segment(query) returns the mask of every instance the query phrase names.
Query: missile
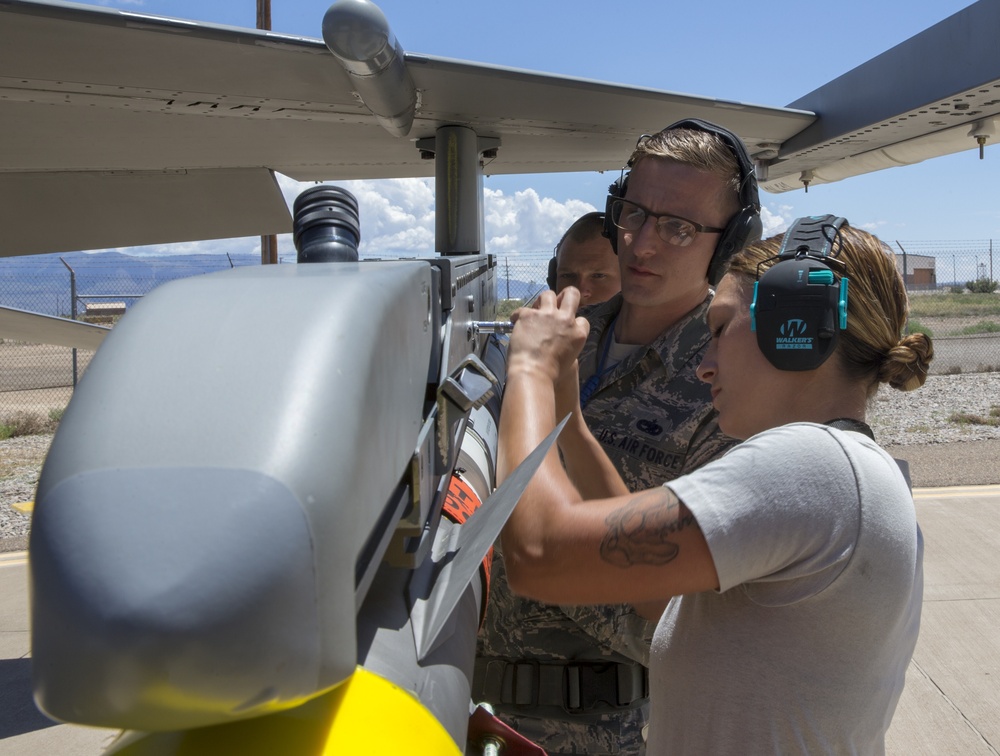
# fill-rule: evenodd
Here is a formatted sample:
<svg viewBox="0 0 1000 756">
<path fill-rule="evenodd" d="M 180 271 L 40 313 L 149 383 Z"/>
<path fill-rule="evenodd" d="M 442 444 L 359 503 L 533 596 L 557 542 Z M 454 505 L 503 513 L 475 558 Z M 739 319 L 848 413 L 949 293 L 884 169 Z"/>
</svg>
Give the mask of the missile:
<svg viewBox="0 0 1000 756">
<path fill-rule="evenodd" d="M 491 544 L 556 434 L 495 491 L 498 416 L 506 358 L 503 339 L 479 333 L 470 325 L 495 313 L 495 261 L 490 255 L 352 262 L 350 195 L 319 186 L 298 203 L 296 235 L 318 243 L 300 264 L 242 268 L 175 281 L 158 288 L 125 316 L 97 351 L 62 419 L 40 478 L 29 545 L 34 689 L 38 706 L 56 720 L 128 730 L 109 751 L 113 754 L 214 753 L 293 753 L 379 752 L 403 746 L 413 753 L 462 753 L 468 746 L 475 636 L 485 607 Z M 340 205 L 328 214 L 316 208 L 317 196 Z"/>
</svg>

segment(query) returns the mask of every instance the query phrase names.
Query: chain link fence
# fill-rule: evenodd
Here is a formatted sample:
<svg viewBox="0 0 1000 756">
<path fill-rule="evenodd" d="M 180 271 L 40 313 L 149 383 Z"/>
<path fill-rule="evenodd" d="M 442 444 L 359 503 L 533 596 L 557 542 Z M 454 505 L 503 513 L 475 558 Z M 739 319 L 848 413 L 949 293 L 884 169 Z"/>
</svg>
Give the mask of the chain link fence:
<svg viewBox="0 0 1000 756">
<path fill-rule="evenodd" d="M 1000 298 L 994 266 L 994 241 L 949 242 L 892 242 L 900 272 L 904 271 L 911 302 L 910 330 L 928 331 L 934 339 L 937 354 L 931 372 L 942 373 L 1000 371 Z M 0 258 L 0 305 L 112 326 L 143 296 L 166 281 L 243 265 L 259 265 L 258 256 L 196 255 L 156 257 L 137 257 L 108 252 Z M 58 419 L 93 354 L 89 351 L 0 340 L 0 426 L 10 423 L 12 417 L 31 415 Z M 501 319 L 545 287 L 550 251 L 522 253 L 498 258 L 497 277 Z"/>
<path fill-rule="evenodd" d="M 140 299 L 156 287 L 168 281 L 242 265 L 260 264 L 260 256 L 195 255 L 168 257 L 137 257 L 111 252 L 58 254 L 0 258 L 0 305 L 112 327 Z M 93 351 L 40 344 L 30 344 L 0 338 L 0 437 L 4 426 L 44 430 L 57 422 L 93 355 Z"/>
<path fill-rule="evenodd" d="M 885 240 L 895 252 L 897 267 L 906 282 L 910 304 L 909 332 L 925 332 L 932 336 L 936 350 L 930 373 L 943 374 L 1000 371 L 1000 286 L 997 281 L 1000 271 L 1000 244 L 993 240 L 975 241 L 910 242 Z M 508 314 L 545 284 L 547 266 L 551 252 L 518 255 L 499 259 L 498 274 L 501 315 Z"/>
</svg>

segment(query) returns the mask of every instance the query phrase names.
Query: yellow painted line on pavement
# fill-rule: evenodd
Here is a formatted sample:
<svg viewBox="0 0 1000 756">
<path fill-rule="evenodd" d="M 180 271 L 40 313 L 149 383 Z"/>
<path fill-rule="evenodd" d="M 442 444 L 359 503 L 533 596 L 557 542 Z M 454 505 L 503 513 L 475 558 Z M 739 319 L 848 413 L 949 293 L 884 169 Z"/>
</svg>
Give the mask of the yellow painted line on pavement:
<svg viewBox="0 0 1000 756">
<path fill-rule="evenodd" d="M 943 499 L 989 497 L 1000 497 L 1000 485 L 988 485 L 984 486 L 964 486 L 929 488 L 918 488 L 913 491 L 914 500 L 925 499 Z"/>
<path fill-rule="evenodd" d="M 29 514 L 33 512 L 34 505 L 34 501 L 28 501 L 26 502 L 14 503 L 10 505 L 13 509 L 25 514 Z"/>
<path fill-rule="evenodd" d="M 26 564 L 28 559 L 28 552 L 23 550 L 22 551 L 6 552 L 0 553 L 0 568 L 15 566 L 22 566 Z"/>
</svg>

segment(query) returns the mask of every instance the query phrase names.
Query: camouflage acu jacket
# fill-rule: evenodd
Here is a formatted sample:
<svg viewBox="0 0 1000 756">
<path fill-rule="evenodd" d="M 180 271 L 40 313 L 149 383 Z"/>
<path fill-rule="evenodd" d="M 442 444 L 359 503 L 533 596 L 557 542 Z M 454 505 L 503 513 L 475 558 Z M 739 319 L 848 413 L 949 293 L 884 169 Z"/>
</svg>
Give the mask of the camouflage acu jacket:
<svg viewBox="0 0 1000 756">
<path fill-rule="evenodd" d="M 710 339 L 704 320 L 708 299 L 650 345 L 635 351 L 605 375 L 583 412 L 587 422 L 631 490 L 653 487 L 693 470 L 725 452 L 735 442 L 719 430 L 708 387 L 694 374 Z M 597 660 L 648 663 L 648 647 L 656 623 L 644 621 L 626 605 L 563 607 L 544 604 L 511 594 L 502 564 L 495 565 L 486 620 L 479 639 L 478 656 L 516 660 Z M 621 295 L 580 312 L 591 322 L 591 331 L 580 356 L 581 384 L 596 372 L 599 348 L 622 305 Z M 645 720 L 639 711 L 620 711 L 622 732 L 616 735 L 626 741 Z M 560 724 L 553 721 L 543 729 L 559 730 Z M 602 725 L 606 728 L 613 716 L 604 715 Z M 534 715 L 546 720 L 550 713 L 539 711 Z M 529 712 L 519 711 L 521 723 Z"/>
<path fill-rule="evenodd" d="M 709 387 L 696 377 L 696 370 L 709 343 L 705 316 L 710 300 L 706 300 L 647 347 L 638 349 L 605 374 L 583 411 L 587 425 L 599 441 L 630 489 L 634 491 L 656 486 L 694 470 L 725 452 L 735 442 L 719 430 L 716 413 L 712 406 Z M 581 384 L 596 372 L 599 350 L 611 335 L 607 332 L 621 308 L 622 301 L 620 295 L 582 312 L 591 323 L 591 331 L 579 357 Z"/>
</svg>

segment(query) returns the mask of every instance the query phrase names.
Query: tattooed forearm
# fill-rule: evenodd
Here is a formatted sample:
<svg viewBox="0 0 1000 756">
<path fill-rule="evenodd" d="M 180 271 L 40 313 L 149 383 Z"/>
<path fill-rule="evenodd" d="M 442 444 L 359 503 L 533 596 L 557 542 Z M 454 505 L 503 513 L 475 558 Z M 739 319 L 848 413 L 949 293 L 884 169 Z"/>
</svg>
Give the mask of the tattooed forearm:
<svg viewBox="0 0 1000 756">
<path fill-rule="evenodd" d="M 698 528 L 697 523 L 691 514 L 668 488 L 660 488 L 636 495 L 626 504 L 607 516 L 608 533 L 602 541 L 600 550 L 603 560 L 620 567 L 639 565 L 663 565 L 675 559 L 679 553 L 679 545 L 670 540 L 670 536 L 678 533 L 687 528 Z"/>
</svg>

